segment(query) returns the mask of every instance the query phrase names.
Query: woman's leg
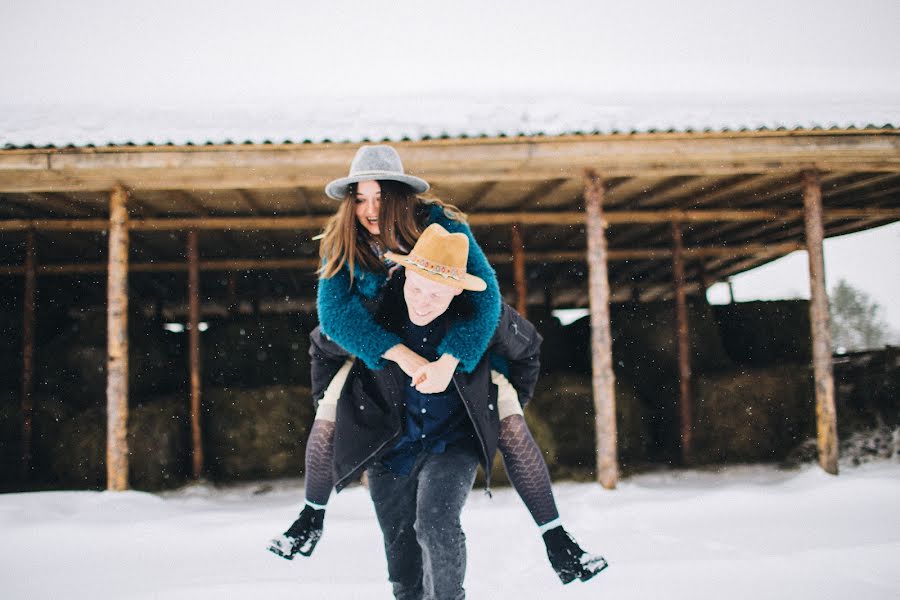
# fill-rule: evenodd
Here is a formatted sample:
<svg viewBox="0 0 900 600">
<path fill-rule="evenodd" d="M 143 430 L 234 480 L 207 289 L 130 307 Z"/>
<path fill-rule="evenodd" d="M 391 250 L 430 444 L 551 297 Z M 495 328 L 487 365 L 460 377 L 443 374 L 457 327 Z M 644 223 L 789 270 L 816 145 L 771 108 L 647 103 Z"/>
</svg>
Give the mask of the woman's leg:
<svg viewBox="0 0 900 600">
<path fill-rule="evenodd" d="M 500 430 L 498 444 L 509 479 L 527 507 L 539 528 L 558 520 L 559 515 L 553 495 L 549 473 L 541 452 L 528 428 L 514 388 L 502 374 L 492 371 L 492 380 L 498 387 L 498 411 L 500 419 Z"/>
<path fill-rule="evenodd" d="M 498 387 L 498 411 L 500 419 L 499 447 L 509 479 L 524 502 L 538 526 L 544 540 L 550 562 L 562 582 L 567 584 L 577 578 L 585 582 L 607 567 L 607 561 L 600 555 L 594 555 L 584 551 L 562 525 L 553 495 L 548 469 L 541 452 L 528 428 L 514 388 L 501 374 L 492 370 L 492 380 Z"/>
<path fill-rule="evenodd" d="M 296 521 L 280 536 L 270 541 L 268 549 L 278 555 L 290 560 L 298 553 L 307 556 L 311 554 L 322 534 L 325 509 L 333 487 L 333 451 L 337 400 L 344 385 L 353 362 L 348 360 L 335 375 L 318 405 L 316 416 L 307 441 L 305 457 L 305 488 L 306 500 L 305 505 Z"/>
<path fill-rule="evenodd" d="M 352 365 L 352 361 L 348 360 L 339 370 L 328 386 L 318 406 L 314 422 L 307 440 L 305 459 L 305 491 L 307 504 L 312 505 L 316 508 L 324 508 L 328 501 L 333 487 L 333 454 L 336 408 L 337 402 Z"/>
</svg>

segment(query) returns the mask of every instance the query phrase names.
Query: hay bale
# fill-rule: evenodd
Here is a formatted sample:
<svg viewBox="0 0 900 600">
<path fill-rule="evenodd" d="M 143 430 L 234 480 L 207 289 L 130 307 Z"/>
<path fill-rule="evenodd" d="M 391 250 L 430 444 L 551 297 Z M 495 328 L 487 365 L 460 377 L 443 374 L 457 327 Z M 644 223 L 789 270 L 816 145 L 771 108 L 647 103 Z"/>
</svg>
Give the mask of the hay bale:
<svg viewBox="0 0 900 600">
<path fill-rule="evenodd" d="M 21 411 L 18 394 L 12 391 L 0 392 L 0 484 L 9 484 L 18 480 L 21 469 L 21 452 L 22 426 Z"/>
<path fill-rule="evenodd" d="M 610 308 L 611 330 L 615 368 L 637 383 L 646 377 L 646 373 L 637 374 L 638 370 L 653 373 L 659 373 L 659 377 L 668 378 L 677 371 L 677 348 L 674 302 L 663 302 L 614 304 Z M 724 350 L 717 321 L 711 307 L 704 300 L 691 299 L 688 304 L 691 362 L 694 372 L 705 372 L 725 369 L 732 366 Z M 591 373 L 590 316 L 577 320 L 564 329 L 575 357 L 572 369 L 586 374 Z"/>
<path fill-rule="evenodd" d="M 50 453 L 48 457 L 49 466 L 48 473 L 53 483 L 63 484 L 68 487 L 99 489 L 105 485 L 106 421 L 105 409 L 98 407 L 91 407 L 64 419 L 60 424 L 53 438 L 43 437 L 42 442 Z"/>
<path fill-rule="evenodd" d="M 301 386 L 272 386 L 256 389 L 242 389 L 224 388 L 208 390 L 204 397 L 203 425 L 204 429 L 207 467 L 212 478 L 222 480 L 299 476 L 303 471 L 305 443 L 314 415 L 309 389 Z"/>
<path fill-rule="evenodd" d="M 64 330 L 46 344 L 38 346 L 36 352 L 36 391 L 44 395 L 63 397 L 73 406 L 83 408 L 105 401 L 107 353 L 106 316 L 100 312 L 95 312 L 80 320 L 71 321 Z M 180 340 L 165 331 L 161 322 L 143 318 L 138 312 L 129 315 L 129 392 L 134 396 L 167 393 L 185 388 L 187 376 L 186 354 Z"/>
<path fill-rule="evenodd" d="M 557 459 L 556 464 L 550 464 L 551 472 L 557 475 L 570 475 L 594 471 L 596 463 L 595 426 L 593 396 L 591 378 L 583 374 L 568 372 L 545 376 L 540 380 L 530 407 L 549 427 L 556 441 Z M 617 442 L 620 464 L 627 469 L 627 465 L 646 462 L 650 451 L 646 407 L 630 383 L 624 379 L 616 379 Z"/>
<path fill-rule="evenodd" d="M 784 459 L 788 452 L 814 431 L 815 414 L 812 378 L 809 369 L 788 367 L 747 368 L 731 372 L 700 376 L 695 379 L 694 400 L 694 459 L 698 463 L 778 461 Z"/>
<path fill-rule="evenodd" d="M 0 310 L 0 335 L 4 340 L 4 344 L 0 345 L 0 390 L 16 391 L 21 388 L 22 356 L 22 338 L 23 334 L 22 313 L 20 308 L 18 311 Z"/>
<path fill-rule="evenodd" d="M 713 310 L 721 331 L 725 350 L 734 363 L 758 366 L 777 365 L 787 363 L 808 364 L 811 360 L 811 339 L 808 300 L 782 300 L 778 301 L 756 301 L 715 306 Z"/>
<path fill-rule="evenodd" d="M 836 357 L 834 363 L 834 373 L 838 432 L 840 439 L 857 431 L 866 431 L 882 425 L 891 428 L 900 427 L 900 348 L 888 347 L 883 350 L 855 353 Z"/>
<path fill-rule="evenodd" d="M 190 452 L 189 400 L 185 395 L 157 397 L 130 409 L 128 429 L 129 459 L 129 478 L 133 488 L 145 490 L 157 490 L 175 487 L 186 481 L 190 473 Z"/>
<path fill-rule="evenodd" d="M 232 321 L 213 323 L 202 336 L 203 368 L 203 377 L 206 384 L 213 387 L 236 386 L 251 388 L 278 384 L 283 385 L 310 385 L 309 338 L 309 318 L 303 315 L 264 315 L 260 316 L 241 317 Z"/>
</svg>

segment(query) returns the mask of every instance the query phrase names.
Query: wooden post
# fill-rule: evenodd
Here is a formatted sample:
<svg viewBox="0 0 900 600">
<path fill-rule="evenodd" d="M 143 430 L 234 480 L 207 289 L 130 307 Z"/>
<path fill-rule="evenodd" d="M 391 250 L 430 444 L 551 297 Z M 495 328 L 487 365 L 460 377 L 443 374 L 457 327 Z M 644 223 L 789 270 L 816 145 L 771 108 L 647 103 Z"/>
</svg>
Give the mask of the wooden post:
<svg viewBox="0 0 900 600">
<path fill-rule="evenodd" d="M 188 234 L 188 247 L 189 281 L 188 291 L 189 299 L 189 364 L 191 395 L 192 468 L 193 477 L 198 480 L 202 474 L 204 460 L 200 421 L 201 399 L 200 364 L 199 315 L 199 263 L 198 236 L 196 230 L 190 230 Z"/>
<path fill-rule="evenodd" d="M 612 359 L 609 301 L 610 297 L 607 266 L 607 251 L 605 233 L 606 224 L 603 218 L 604 184 L 592 169 L 585 170 L 585 193 L 587 244 L 587 261 L 589 269 L 589 296 L 591 320 L 592 385 L 595 413 L 597 480 L 605 489 L 614 489 L 618 479 L 616 418 L 614 387 L 615 383 Z"/>
<path fill-rule="evenodd" d="M 108 337 L 107 388 L 107 489 L 117 491 L 128 489 L 128 457 L 127 434 L 128 406 L 128 268 L 129 236 L 127 206 L 128 194 L 124 188 L 118 186 L 110 193 L 107 333 Z"/>
<path fill-rule="evenodd" d="M 681 462 L 686 465 L 691 463 L 692 449 L 691 373 L 686 291 L 685 284 L 684 249 L 683 243 L 681 224 L 677 221 L 672 223 L 673 249 L 673 270 L 676 306 L 676 333 L 678 357 L 679 389 L 679 414 L 681 438 Z"/>
<path fill-rule="evenodd" d="M 511 240 L 513 264 L 514 284 L 517 299 L 516 304 L 516 309 L 523 317 L 527 318 L 527 287 L 525 265 L 525 249 L 519 223 L 511 225 Z"/>
<path fill-rule="evenodd" d="M 704 262 L 702 259 L 697 262 L 698 270 L 698 274 L 700 289 L 700 298 L 703 304 L 708 306 L 709 305 L 707 293 L 710 286 L 710 282 L 707 270 Z"/>
<path fill-rule="evenodd" d="M 227 275 L 227 285 L 228 313 L 230 317 L 236 316 L 238 312 L 237 287 L 237 281 L 236 272 L 230 271 Z"/>
<path fill-rule="evenodd" d="M 838 474 L 838 445 L 832 364 L 832 354 L 828 302 L 825 280 L 823 243 L 824 237 L 822 194 L 818 173 L 814 171 L 804 172 L 804 201 L 806 237 L 810 277 L 810 317 L 812 338 L 817 424 L 817 445 L 820 466 L 830 474 Z"/>
<path fill-rule="evenodd" d="M 36 286 L 36 265 L 35 234 L 34 230 L 28 230 L 26 238 L 24 273 L 23 320 L 23 349 L 21 398 L 22 420 L 22 475 L 24 479 L 30 478 L 32 465 L 32 444 L 33 402 L 33 372 Z"/>
</svg>

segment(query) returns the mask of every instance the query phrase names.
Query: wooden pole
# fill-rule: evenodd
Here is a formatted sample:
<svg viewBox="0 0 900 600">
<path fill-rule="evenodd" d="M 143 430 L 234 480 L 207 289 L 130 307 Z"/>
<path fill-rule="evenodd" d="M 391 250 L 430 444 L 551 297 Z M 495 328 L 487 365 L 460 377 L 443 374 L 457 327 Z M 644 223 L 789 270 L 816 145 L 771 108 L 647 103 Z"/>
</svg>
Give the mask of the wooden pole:
<svg viewBox="0 0 900 600">
<path fill-rule="evenodd" d="M 525 247 L 519 224 L 513 224 L 511 227 L 511 239 L 514 281 L 514 286 L 517 298 L 516 309 L 523 317 L 527 318 L 527 286 L 525 264 Z"/>
<path fill-rule="evenodd" d="M 199 323 L 199 256 L 197 231 L 191 229 L 188 233 L 188 248 L 189 282 L 188 290 L 189 300 L 189 362 L 191 397 L 192 466 L 193 477 L 198 480 L 202 474 L 204 460 L 200 421 L 201 399 Z"/>
<path fill-rule="evenodd" d="M 108 338 L 107 383 L 107 490 L 119 491 L 128 489 L 128 456 L 127 433 L 128 407 L 128 267 L 129 235 L 127 206 L 128 194 L 124 188 L 116 187 L 110 194 L 107 334 Z"/>
<path fill-rule="evenodd" d="M 681 440 L 681 459 L 683 464 L 687 465 L 691 463 L 692 453 L 692 418 L 691 395 L 691 373 L 689 349 L 689 334 L 685 280 L 684 251 L 681 224 L 673 221 L 672 225 L 673 247 L 673 270 L 676 306 L 676 330 L 679 382 L 679 413 Z"/>
<path fill-rule="evenodd" d="M 234 317 L 238 312 L 237 287 L 237 277 L 235 272 L 232 271 L 227 273 L 227 287 L 228 309 L 229 316 Z"/>
<path fill-rule="evenodd" d="M 832 364 L 831 337 L 829 327 L 829 313 L 825 279 L 823 242 L 824 238 L 822 194 L 818 173 L 813 171 L 804 172 L 804 201 L 806 238 L 810 277 L 810 315 L 812 339 L 817 423 L 817 441 L 819 464 L 826 472 L 837 475 L 838 471 L 838 445 Z"/>
<path fill-rule="evenodd" d="M 591 320 L 592 385 L 595 413 L 597 480 L 605 489 L 615 489 L 618 477 L 616 417 L 614 388 L 615 380 L 613 371 L 609 301 L 610 297 L 607 264 L 607 253 L 605 231 L 606 224 L 603 217 L 604 187 L 603 180 L 588 168 L 585 172 L 585 193 L 587 244 L 587 261 L 589 269 L 589 296 Z"/>
<path fill-rule="evenodd" d="M 24 294 L 23 301 L 23 359 L 21 395 L 22 421 L 22 474 L 24 479 L 30 478 L 32 466 L 32 444 L 33 402 L 33 374 L 36 284 L 36 250 L 35 231 L 29 230 L 26 237 Z"/>
</svg>

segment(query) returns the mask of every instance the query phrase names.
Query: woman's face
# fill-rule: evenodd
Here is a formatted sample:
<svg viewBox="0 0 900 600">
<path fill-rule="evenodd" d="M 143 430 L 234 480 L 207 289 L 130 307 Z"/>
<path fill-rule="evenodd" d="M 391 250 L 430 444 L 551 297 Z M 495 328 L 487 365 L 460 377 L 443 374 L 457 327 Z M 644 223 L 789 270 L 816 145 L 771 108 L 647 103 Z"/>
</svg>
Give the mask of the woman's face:
<svg viewBox="0 0 900 600">
<path fill-rule="evenodd" d="M 380 234 L 380 230 L 378 221 L 381 199 L 381 187 L 377 181 L 372 180 L 359 182 L 354 200 L 354 209 L 358 221 L 371 235 L 376 236 Z"/>
</svg>

